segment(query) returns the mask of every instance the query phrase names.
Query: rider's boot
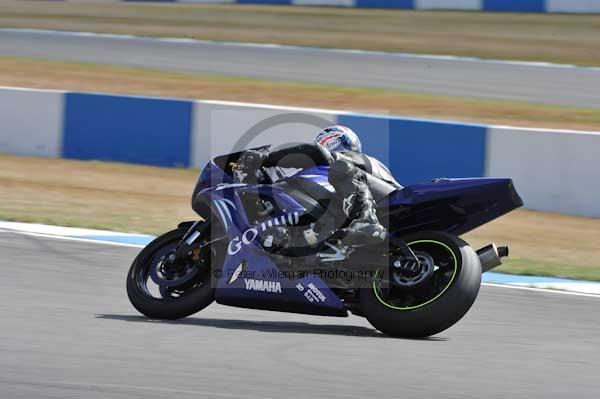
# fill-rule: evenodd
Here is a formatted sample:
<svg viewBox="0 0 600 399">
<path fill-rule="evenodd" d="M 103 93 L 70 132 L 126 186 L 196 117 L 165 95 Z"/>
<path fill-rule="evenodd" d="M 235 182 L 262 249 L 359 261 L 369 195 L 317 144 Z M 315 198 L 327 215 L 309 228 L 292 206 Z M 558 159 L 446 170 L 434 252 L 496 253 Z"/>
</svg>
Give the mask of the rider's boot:
<svg viewBox="0 0 600 399">
<path fill-rule="evenodd" d="M 335 189 L 339 196 L 343 197 L 343 211 L 350 221 L 349 226 L 341 231 L 344 237 L 342 240 L 343 244 L 356 247 L 364 245 L 371 245 L 381 243 L 386 239 L 387 231 L 380 223 L 376 215 L 375 204 L 372 194 L 367 183 L 367 179 L 366 172 L 356 166 L 352 163 L 344 160 L 337 160 L 331 166 L 329 176 L 329 181 Z"/>
</svg>

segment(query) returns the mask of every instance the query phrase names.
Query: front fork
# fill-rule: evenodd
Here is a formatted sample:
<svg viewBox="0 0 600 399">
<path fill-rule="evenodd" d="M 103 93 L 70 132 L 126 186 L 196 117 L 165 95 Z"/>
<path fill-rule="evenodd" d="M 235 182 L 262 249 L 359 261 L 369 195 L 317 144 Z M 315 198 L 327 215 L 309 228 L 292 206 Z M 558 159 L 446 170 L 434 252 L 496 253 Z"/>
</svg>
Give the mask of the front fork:
<svg viewBox="0 0 600 399">
<path fill-rule="evenodd" d="M 195 250 L 199 250 L 216 242 L 225 239 L 227 236 L 222 236 L 217 238 L 211 239 L 197 246 L 198 239 L 203 236 L 203 229 L 208 228 L 208 223 L 203 220 L 190 222 L 183 222 L 178 225 L 179 228 L 187 228 L 186 232 L 177 245 L 169 254 L 164 261 L 173 264 L 180 262 L 188 256 Z"/>
<path fill-rule="evenodd" d="M 174 263 L 182 259 L 189 254 L 195 241 L 201 236 L 201 232 L 197 229 L 202 223 L 202 221 L 196 221 L 191 224 L 186 232 L 180 241 L 167 257 L 166 261 L 170 263 Z M 182 223 L 178 226 L 183 228 L 186 224 Z"/>
</svg>

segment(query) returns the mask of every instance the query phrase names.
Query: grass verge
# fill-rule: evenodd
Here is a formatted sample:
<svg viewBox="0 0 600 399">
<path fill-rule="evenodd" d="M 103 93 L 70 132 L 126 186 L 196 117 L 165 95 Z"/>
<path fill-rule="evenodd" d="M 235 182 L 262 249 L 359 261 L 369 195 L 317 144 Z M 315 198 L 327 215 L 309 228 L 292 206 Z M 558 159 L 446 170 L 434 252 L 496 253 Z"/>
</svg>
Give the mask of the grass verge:
<svg viewBox="0 0 600 399">
<path fill-rule="evenodd" d="M 600 25 L 595 15 L 521 14 L 448 11 L 420 11 L 245 5 L 123 3 L 119 4 L 80 4 L 57 2 L 28 2 L 7 0 L 0 3 L 0 27 L 31 28 L 160 36 L 188 37 L 215 40 L 268 43 L 436 54 L 573 63 L 584 65 L 600 65 Z"/>
<path fill-rule="evenodd" d="M 0 220 L 8 220 L 105 229 L 120 231 L 159 234 L 175 227 L 178 222 L 196 218 L 190 207 L 190 197 L 198 172 L 194 170 L 161 168 L 113 163 L 89 162 L 0 155 Z M 497 271 L 522 274 L 557 276 L 600 281 L 600 224 L 600 220 L 523 210 L 518 210 L 466 235 L 465 239 L 477 248 L 494 241 L 500 244 L 510 244 L 512 258 Z"/>
<path fill-rule="evenodd" d="M 98 65 L 69 62 L 0 57 L 0 85 L 52 89 L 108 92 L 114 93 L 223 100 L 327 108 L 441 119 L 450 119 L 470 122 L 538 127 L 592 130 L 600 130 L 600 110 L 543 105 L 512 101 L 488 100 L 420 94 L 382 89 L 350 88 L 331 85 L 277 82 L 244 78 L 202 75 L 158 71 L 146 69 Z"/>
</svg>

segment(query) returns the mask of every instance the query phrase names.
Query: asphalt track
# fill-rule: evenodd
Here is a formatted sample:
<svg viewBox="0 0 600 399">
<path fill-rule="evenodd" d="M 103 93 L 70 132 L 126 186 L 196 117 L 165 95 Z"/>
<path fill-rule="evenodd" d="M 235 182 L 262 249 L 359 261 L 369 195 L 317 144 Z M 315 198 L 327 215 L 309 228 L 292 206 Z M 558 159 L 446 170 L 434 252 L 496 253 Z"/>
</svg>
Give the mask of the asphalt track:
<svg viewBox="0 0 600 399">
<path fill-rule="evenodd" d="M 360 317 L 330 318 L 247 310 L 213 305 L 192 317 L 176 322 L 150 321 L 140 316 L 128 303 L 124 287 L 126 272 L 138 248 L 79 242 L 0 232 L 0 321 L 0 397 L 5 398 L 205 398 L 365 398 L 369 397 L 436 398 L 597 398 L 600 387 L 598 376 L 600 349 L 598 298 L 484 286 L 475 307 L 458 325 L 428 340 L 406 340 L 384 337 Z"/>
<path fill-rule="evenodd" d="M 14 56 L 152 68 L 159 70 L 241 76 L 282 81 L 321 83 L 349 86 L 384 88 L 443 95 L 520 101 L 582 107 L 600 108 L 600 68 L 580 68 L 567 66 L 467 59 L 447 57 L 290 47 L 209 42 L 180 39 L 156 39 L 120 36 L 0 29 L 0 56 Z"/>
</svg>

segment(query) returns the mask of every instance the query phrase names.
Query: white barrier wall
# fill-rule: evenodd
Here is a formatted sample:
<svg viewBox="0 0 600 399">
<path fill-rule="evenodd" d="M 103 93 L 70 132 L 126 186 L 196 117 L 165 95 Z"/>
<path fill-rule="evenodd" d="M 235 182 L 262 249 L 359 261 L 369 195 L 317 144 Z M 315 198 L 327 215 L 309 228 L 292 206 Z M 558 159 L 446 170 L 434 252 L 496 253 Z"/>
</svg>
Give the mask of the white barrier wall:
<svg viewBox="0 0 600 399">
<path fill-rule="evenodd" d="M 123 0 L 60 0 L 58 1 L 62 1 L 74 3 L 112 3 L 123 2 Z M 48 1 L 55 1 L 53 0 L 45 0 Z"/>
<path fill-rule="evenodd" d="M 57 91 L 24 89 L 0 87 L 0 153 L 4 153 L 50 157 L 60 157 L 62 153 L 62 142 L 64 103 L 64 93 Z"/>
<path fill-rule="evenodd" d="M 467 10 L 479 10 L 483 8 L 482 4 L 484 0 L 415 0 L 415 9 L 444 9 Z"/>
<path fill-rule="evenodd" d="M 527 208 L 545 211 L 551 211 L 586 216 L 600 217 L 600 133 L 594 133 L 511 128 L 513 127 L 490 127 L 488 131 L 487 145 L 486 176 L 505 176 L 513 178 L 517 190 L 521 195 Z"/>
<path fill-rule="evenodd" d="M 600 0 L 546 0 L 546 4 L 547 12 L 556 12 L 579 13 L 600 13 Z"/>
<path fill-rule="evenodd" d="M 335 6 L 352 7 L 356 4 L 354 0 L 292 0 L 292 4 L 297 5 L 302 5 L 309 6 L 307 5 L 328 6 Z"/>
<path fill-rule="evenodd" d="M 228 153 L 244 148 L 248 148 L 271 144 L 280 145 L 295 142 L 311 142 L 320 128 L 335 124 L 337 113 L 333 111 L 315 110 L 254 104 L 216 101 L 197 101 L 194 106 L 193 122 L 191 144 L 191 165 L 195 167 L 203 167 L 211 157 Z"/>
</svg>

